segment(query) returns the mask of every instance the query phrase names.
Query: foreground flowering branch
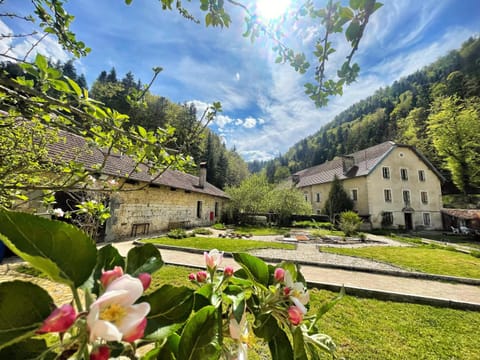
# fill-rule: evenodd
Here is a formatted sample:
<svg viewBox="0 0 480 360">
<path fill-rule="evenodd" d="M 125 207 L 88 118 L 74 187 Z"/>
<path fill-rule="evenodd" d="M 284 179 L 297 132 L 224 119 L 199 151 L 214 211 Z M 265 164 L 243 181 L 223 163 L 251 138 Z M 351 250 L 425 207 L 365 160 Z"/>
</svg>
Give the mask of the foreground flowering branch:
<svg viewBox="0 0 480 360">
<path fill-rule="evenodd" d="M 318 320 L 331 305 L 325 306 L 316 314 L 309 314 L 309 297 L 303 277 L 295 263 L 285 262 L 272 266 L 253 256 L 242 253 L 232 255 L 239 267 L 226 266 L 221 269 L 224 254 L 216 249 L 204 253 L 205 269 L 189 275 L 189 279 L 197 289 L 182 286 L 164 285 L 145 294 L 151 283 L 151 275 L 164 265 L 159 250 L 150 244 L 131 249 L 125 259 L 110 244 L 97 250 L 94 241 L 72 225 L 28 215 L 0 210 L 0 239 L 14 252 L 56 282 L 68 285 L 72 290 L 75 303 L 55 306 L 49 294 L 39 286 L 19 281 L 0 283 L 0 312 L 3 320 L 0 324 L 0 358 L 68 359 L 101 360 L 123 356 L 133 359 L 138 358 L 139 348 L 149 344 L 149 350 L 141 351 L 145 359 L 248 359 L 248 351 L 257 340 L 268 344 L 272 359 L 318 359 L 320 351 L 333 354 L 335 346 L 329 336 L 320 334 L 317 325 Z M 52 343 L 52 334 L 58 334 L 58 342 Z M 48 345 L 44 338 L 47 333 L 49 337 Z"/>
</svg>

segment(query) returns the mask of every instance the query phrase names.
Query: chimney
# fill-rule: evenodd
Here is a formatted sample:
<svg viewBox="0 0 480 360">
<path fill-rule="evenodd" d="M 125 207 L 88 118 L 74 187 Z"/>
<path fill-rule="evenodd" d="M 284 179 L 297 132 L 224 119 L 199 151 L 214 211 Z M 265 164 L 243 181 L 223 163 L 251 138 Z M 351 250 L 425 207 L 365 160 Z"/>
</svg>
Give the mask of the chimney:
<svg viewBox="0 0 480 360">
<path fill-rule="evenodd" d="M 345 175 L 352 169 L 355 164 L 355 161 L 353 156 L 342 156 L 343 174 Z"/>
<path fill-rule="evenodd" d="M 199 165 L 200 168 L 199 173 L 199 180 L 198 187 L 200 188 L 204 188 L 206 180 L 207 170 L 207 163 L 205 162 L 201 162 Z"/>
</svg>

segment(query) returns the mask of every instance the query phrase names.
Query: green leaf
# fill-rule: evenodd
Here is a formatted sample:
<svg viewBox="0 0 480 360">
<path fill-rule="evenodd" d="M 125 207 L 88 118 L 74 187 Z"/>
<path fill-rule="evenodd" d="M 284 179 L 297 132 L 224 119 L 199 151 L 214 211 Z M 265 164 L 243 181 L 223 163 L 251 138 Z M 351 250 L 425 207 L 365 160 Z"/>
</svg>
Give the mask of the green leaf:
<svg viewBox="0 0 480 360">
<path fill-rule="evenodd" d="M 96 280 L 100 279 L 103 271 L 110 270 L 116 266 L 120 266 L 123 270 L 125 267 L 125 260 L 120 254 L 116 248 L 110 244 L 101 247 L 98 251 L 97 260 L 95 268 L 93 274 L 93 279 Z M 98 295 L 100 290 L 98 282 L 94 282 L 92 292 Z"/>
<path fill-rule="evenodd" d="M 294 359 L 293 351 L 288 337 L 283 330 L 280 329 L 276 335 L 276 336 L 271 339 L 268 343 L 270 350 L 272 360 L 289 360 Z"/>
<path fill-rule="evenodd" d="M 268 314 L 263 314 L 258 316 L 255 321 L 255 325 L 254 330 L 255 335 L 268 341 L 274 338 L 280 330 L 277 321 L 270 313 L 266 313 Z"/>
<path fill-rule="evenodd" d="M 141 126 L 137 126 L 138 132 L 141 137 L 145 138 L 147 137 L 147 133 L 146 129 Z"/>
<path fill-rule="evenodd" d="M 37 54 L 35 60 L 35 64 L 42 72 L 46 72 L 46 71 L 48 67 L 48 63 L 45 57 L 42 55 L 38 53 Z"/>
<path fill-rule="evenodd" d="M 44 354 L 40 359 L 50 360 L 55 358 L 57 354 L 52 351 L 47 353 L 48 348 L 45 340 L 41 339 L 29 339 L 24 341 L 19 342 L 7 347 L 0 350 L 0 359 L 39 359 L 40 355 Z"/>
<path fill-rule="evenodd" d="M 152 244 L 146 244 L 141 246 L 137 246 L 129 250 L 127 257 L 127 261 L 126 272 L 135 276 L 139 274 L 144 272 L 149 273 L 153 273 L 161 268 L 164 264 L 159 250 Z"/>
<path fill-rule="evenodd" d="M 305 346 L 303 331 L 302 331 L 301 327 L 296 327 L 293 331 L 293 339 L 294 359 L 297 360 L 308 360 L 308 357 L 306 353 Z"/>
<path fill-rule="evenodd" d="M 146 334 L 152 334 L 157 328 L 186 321 L 192 312 L 194 296 L 193 295 L 194 291 L 192 289 L 185 287 L 177 287 L 170 285 L 164 285 L 152 293 L 142 298 L 142 301 L 146 301 L 151 305 L 151 309 L 147 318 L 147 327 Z"/>
<path fill-rule="evenodd" d="M 79 85 L 73 80 L 66 76 L 65 77 L 68 82 L 70 86 L 74 91 L 78 97 L 81 97 L 82 95 L 82 91 Z"/>
<path fill-rule="evenodd" d="M 76 227 L 66 223 L 43 218 L 34 215 L 0 209 L 0 239 L 15 253 L 34 267 L 48 275 L 52 280 L 76 287 L 82 285 L 90 276 L 95 266 L 97 251 L 94 241 Z"/>
<path fill-rule="evenodd" d="M 233 256 L 235 261 L 240 264 L 242 268 L 246 271 L 249 277 L 250 278 L 267 287 L 269 282 L 269 272 L 268 267 L 266 263 L 260 259 L 254 256 L 244 253 L 234 253 Z"/>
<path fill-rule="evenodd" d="M 181 336 L 179 347 L 179 360 L 195 360 L 200 359 L 205 360 L 214 359 L 218 359 L 220 351 L 218 344 L 216 343 L 217 331 L 216 308 L 213 306 L 208 306 L 203 308 L 189 319 Z"/>
<path fill-rule="evenodd" d="M 53 301 L 46 291 L 33 283 L 17 281 L 0 283 L 0 349 L 21 341 L 33 335 L 47 317 L 51 314 Z M 10 357 L 0 357 L 7 360 Z"/>
<path fill-rule="evenodd" d="M 352 21 L 348 27 L 345 32 L 345 35 L 347 39 L 349 42 L 353 42 L 360 34 L 360 25 L 358 21 L 359 20 L 352 20 Z"/>
<path fill-rule="evenodd" d="M 50 83 L 52 87 L 56 90 L 68 93 L 72 91 L 71 90 L 67 83 L 61 80 L 51 80 Z"/>
<path fill-rule="evenodd" d="M 130 5 L 132 2 L 132 0 L 125 0 L 125 4 L 128 5 Z"/>
</svg>

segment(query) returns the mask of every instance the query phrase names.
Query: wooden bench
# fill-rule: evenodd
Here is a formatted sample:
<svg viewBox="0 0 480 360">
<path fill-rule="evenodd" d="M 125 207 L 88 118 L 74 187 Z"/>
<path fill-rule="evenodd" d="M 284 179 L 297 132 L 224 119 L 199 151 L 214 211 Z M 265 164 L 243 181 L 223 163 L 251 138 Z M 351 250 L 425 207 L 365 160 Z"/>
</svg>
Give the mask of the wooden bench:
<svg viewBox="0 0 480 360">
<path fill-rule="evenodd" d="M 143 235 L 147 235 L 149 233 L 149 229 L 150 223 L 144 222 L 146 223 L 133 223 L 132 226 L 131 232 L 131 236 L 137 236 L 137 234 Z"/>
</svg>

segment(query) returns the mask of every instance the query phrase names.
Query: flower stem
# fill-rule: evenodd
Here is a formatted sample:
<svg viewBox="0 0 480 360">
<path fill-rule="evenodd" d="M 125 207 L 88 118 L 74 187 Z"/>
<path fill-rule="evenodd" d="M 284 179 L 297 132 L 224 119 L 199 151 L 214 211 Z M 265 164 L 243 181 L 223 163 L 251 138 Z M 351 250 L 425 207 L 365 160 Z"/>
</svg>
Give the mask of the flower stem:
<svg viewBox="0 0 480 360">
<path fill-rule="evenodd" d="M 217 316 L 218 334 L 217 338 L 220 346 L 223 347 L 223 329 L 222 314 L 223 316 L 222 309 L 222 304 L 220 301 L 220 304 L 217 309 Z"/>
<path fill-rule="evenodd" d="M 75 303 L 75 304 L 77 307 L 77 311 L 79 312 L 83 312 L 83 309 L 81 301 L 79 296 L 78 291 L 75 287 L 71 286 L 71 288 L 73 295 Z"/>
</svg>

